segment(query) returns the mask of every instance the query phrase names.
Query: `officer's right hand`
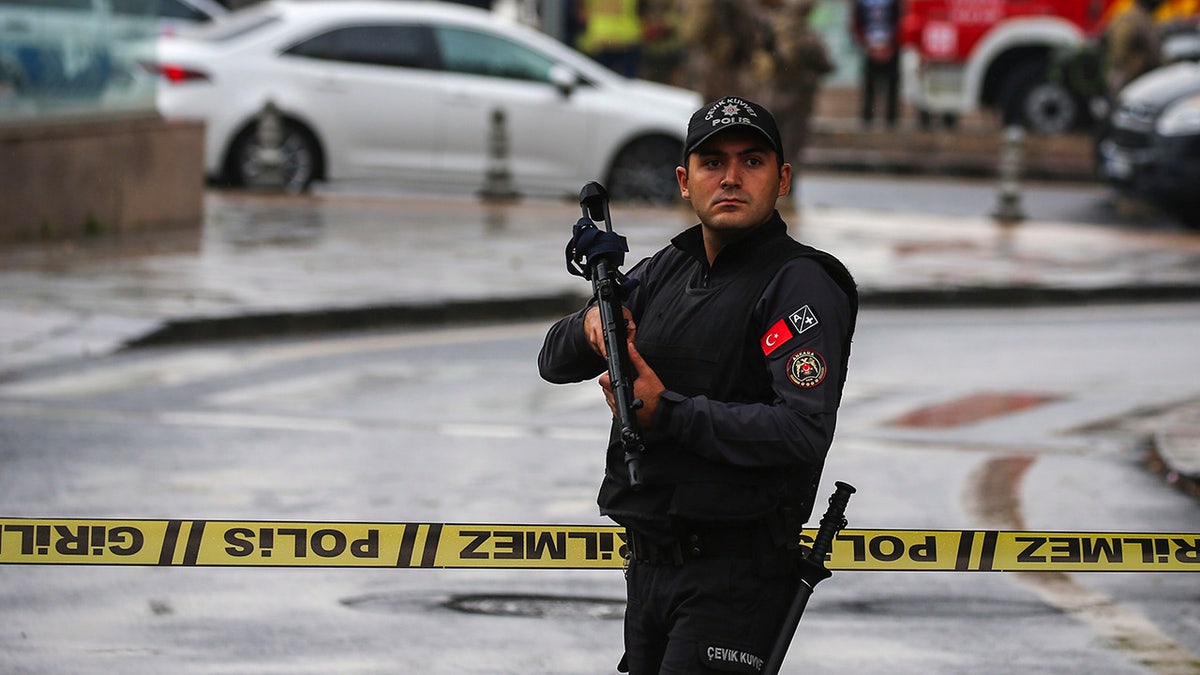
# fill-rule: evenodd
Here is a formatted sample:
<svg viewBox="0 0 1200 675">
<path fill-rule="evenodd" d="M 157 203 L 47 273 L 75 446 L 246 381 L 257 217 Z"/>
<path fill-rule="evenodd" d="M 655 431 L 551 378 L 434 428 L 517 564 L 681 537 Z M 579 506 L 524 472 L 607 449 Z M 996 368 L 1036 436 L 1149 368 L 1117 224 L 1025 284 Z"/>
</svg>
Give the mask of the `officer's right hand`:
<svg viewBox="0 0 1200 675">
<path fill-rule="evenodd" d="M 602 357 L 607 358 L 607 353 L 599 307 L 594 305 L 586 312 L 584 320 L 584 331 L 591 348 Z M 627 341 L 632 342 L 636 332 L 636 327 L 632 318 L 631 310 L 622 306 L 622 311 L 625 321 Z"/>
</svg>

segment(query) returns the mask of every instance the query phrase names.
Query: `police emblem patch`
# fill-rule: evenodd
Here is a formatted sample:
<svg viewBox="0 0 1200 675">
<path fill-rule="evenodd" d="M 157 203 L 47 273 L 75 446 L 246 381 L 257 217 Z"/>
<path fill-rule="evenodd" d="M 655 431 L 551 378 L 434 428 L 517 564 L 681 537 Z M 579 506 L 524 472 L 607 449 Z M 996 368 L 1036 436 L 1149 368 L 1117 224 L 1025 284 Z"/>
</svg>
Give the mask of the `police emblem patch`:
<svg viewBox="0 0 1200 675">
<path fill-rule="evenodd" d="M 797 386 L 803 388 L 814 388 L 823 382 L 827 373 L 827 367 L 820 354 L 812 350 L 802 350 L 793 354 L 789 359 L 787 370 L 788 378 Z"/>
</svg>

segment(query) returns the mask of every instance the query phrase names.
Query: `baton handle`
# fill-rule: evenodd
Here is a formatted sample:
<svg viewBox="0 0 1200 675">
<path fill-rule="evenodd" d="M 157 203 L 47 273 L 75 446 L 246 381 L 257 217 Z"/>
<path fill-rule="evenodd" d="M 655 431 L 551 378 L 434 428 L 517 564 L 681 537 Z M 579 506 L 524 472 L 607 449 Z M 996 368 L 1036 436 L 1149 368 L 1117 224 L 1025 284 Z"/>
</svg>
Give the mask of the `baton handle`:
<svg viewBox="0 0 1200 675">
<path fill-rule="evenodd" d="M 799 565 L 801 582 L 794 597 L 772 650 L 762 670 L 760 675 L 777 675 L 781 667 L 809 599 L 817 583 L 831 576 L 831 572 L 825 567 L 824 562 L 838 533 L 846 524 L 845 512 L 850 496 L 857 491 L 853 486 L 840 481 L 835 483 L 835 491 L 829 500 L 829 505 L 820 522 L 819 529 L 808 556 L 800 560 Z"/>
<path fill-rule="evenodd" d="M 854 487 L 838 480 L 835 484 L 835 491 L 829 500 L 829 505 L 820 522 L 820 526 L 809 555 L 809 559 L 823 567 L 824 561 L 831 549 L 834 538 L 846 525 L 845 511 L 851 495 L 857 491 Z"/>
</svg>

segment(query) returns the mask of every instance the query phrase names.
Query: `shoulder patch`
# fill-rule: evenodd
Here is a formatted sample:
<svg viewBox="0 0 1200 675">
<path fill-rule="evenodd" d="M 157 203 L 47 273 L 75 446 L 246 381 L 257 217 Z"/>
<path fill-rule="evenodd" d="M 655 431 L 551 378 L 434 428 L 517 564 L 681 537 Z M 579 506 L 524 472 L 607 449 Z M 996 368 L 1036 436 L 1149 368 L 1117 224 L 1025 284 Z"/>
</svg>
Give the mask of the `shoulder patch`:
<svg viewBox="0 0 1200 675">
<path fill-rule="evenodd" d="M 797 335 L 804 333 L 805 331 L 818 325 L 819 321 L 815 313 L 808 304 L 789 315 L 789 320 L 796 330 Z"/>
<path fill-rule="evenodd" d="M 768 330 L 760 339 L 760 345 L 765 356 L 769 356 L 773 352 L 793 337 L 793 333 L 788 327 L 787 323 L 784 319 L 780 319 L 768 329 Z"/>
<path fill-rule="evenodd" d="M 787 374 L 792 383 L 801 388 L 812 388 L 822 384 L 827 374 L 827 367 L 823 358 L 818 352 L 811 350 L 800 350 L 791 355 L 787 364 Z"/>
</svg>

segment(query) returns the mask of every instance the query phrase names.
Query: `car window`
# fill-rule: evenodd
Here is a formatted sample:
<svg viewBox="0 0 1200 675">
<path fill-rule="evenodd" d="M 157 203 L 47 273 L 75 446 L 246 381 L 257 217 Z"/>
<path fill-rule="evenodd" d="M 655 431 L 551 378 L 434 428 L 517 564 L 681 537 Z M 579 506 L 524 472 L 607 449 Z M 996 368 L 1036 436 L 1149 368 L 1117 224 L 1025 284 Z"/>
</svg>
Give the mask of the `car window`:
<svg viewBox="0 0 1200 675">
<path fill-rule="evenodd" d="M 142 17 L 148 17 L 152 16 L 200 22 L 211 19 L 208 15 L 189 5 L 179 0 L 109 0 L 114 15 Z"/>
<path fill-rule="evenodd" d="M 150 17 L 154 16 L 155 0 L 110 0 L 110 4 L 113 14 L 121 16 Z"/>
<path fill-rule="evenodd" d="M 201 40 L 219 43 L 229 42 L 279 23 L 282 19 L 278 12 L 270 5 L 252 5 L 230 14 L 221 20 L 200 24 L 194 32 L 190 32 L 188 37 Z"/>
<path fill-rule="evenodd" d="M 427 27 L 415 25 L 370 25 L 366 26 L 346 26 L 317 35 L 286 50 L 286 54 L 317 59 L 366 64 L 429 69 L 437 65 L 431 33 Z"/>
<path fill-rule="evenodd" d="M 197 8 L 177 0 L 158 0 L 158 15 L 165 18 L 176 19 L 198 22 L 210 21 L 212 17 Z"/>
<path fill-rule="evenodd" d="M 437 33 L 437 44 L 442 56 L 443 66 L 446 71 L 514 79 L 550 82 L 549 73 L 555 61 L 541 53 L 496 35 L 476 31 L 453 28 L 438 28 Z"/>
</svg>

